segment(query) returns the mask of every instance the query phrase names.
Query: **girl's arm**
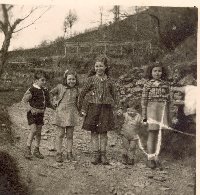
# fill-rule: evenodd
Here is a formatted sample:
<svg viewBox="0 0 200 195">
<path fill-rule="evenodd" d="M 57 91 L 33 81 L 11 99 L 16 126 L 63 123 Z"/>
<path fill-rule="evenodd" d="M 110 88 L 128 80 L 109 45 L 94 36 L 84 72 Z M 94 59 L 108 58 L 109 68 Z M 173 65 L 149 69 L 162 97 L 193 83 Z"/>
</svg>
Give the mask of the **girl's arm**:
<svg viewBox="0 0 200 195">
<path fill-rule="evenodd" d="M 114 101 L 115 105 L 118 106 L 119 104 L 119 97 L 116 87 L 112 81 L 111 86 L 111 91 L 110 92 Z"/>
<path fill-rule="evenodd" d="M 81 111 L 83 102 L 86 95 L 91 89 L 92 85 L 92 81 L 91 78 L 88 78 L 84 84 L 82 89 L 79 94 L 77 105 L 79 111 Z"/>
<path fill-rule="evenodd" d="M 55 108 L 57 103 L 55 102 L 55 98 L 53 98 L 59 94 L 59 84 L 49 92 L 49 94 L 50 102 L 53 107 L 54 110 Z"/>
<path fill-rule="evenodd" d="M 149 91 L 146 83 L 143 88 L 141 101 L 142 111 L 142 115 L 143 119 L 145 119 L 146 121 L 147 117 L 147 109 L 148 99 Z"/>
<path fill-rule="evenodd" d="M 59 89 L 59 85 L 58 85 L 50 91 L 50 95 L 54 96 L 57 95 L 58 95 Z"/>
</svg>

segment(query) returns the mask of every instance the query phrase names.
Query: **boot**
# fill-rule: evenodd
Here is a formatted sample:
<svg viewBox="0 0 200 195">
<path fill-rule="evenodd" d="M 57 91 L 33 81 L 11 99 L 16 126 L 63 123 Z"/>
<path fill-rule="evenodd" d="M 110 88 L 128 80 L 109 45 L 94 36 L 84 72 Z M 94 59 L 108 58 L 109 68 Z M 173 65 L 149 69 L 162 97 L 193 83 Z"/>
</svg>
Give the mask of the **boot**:
<svg viewBox="0 0 200 195">
<path fill-rule="evenodd" d="M 39 148 L 40 147 L 35 147 L 33 154 L 36 158 L 43 159 L 44 159 L 44 156 L 40 153 Z"/>
<path fill-rule="evenodd" d="M 32 157 L 31 148 L 32 147 L 28 146 L 25 148 L 24 155 L 24 157 L 29 160 L 31 160 Z"/>
<path fill-rule="evenodd" d="M 152 169 L 155 169 L 156 167 L 156 162 L 153 160 L 147 160 L 146 166 Z"/>
<path fill-rule="evenodd" d="M 133 158 L 129 158 L 128 156 L 128 159 L 127 164 L 130 165 L 134 165 L 135 163 L 134 159 Z"/>
<path fill-rule="evenodd" d="M 99 151 L 95 151 L 94 153 L 93 151 L 93 157 L 91 161 L 92 164 L 96 165 L 100 163 L 101 162 L 101 158 L 100 153 Z"/>
<path fill-rule="evenodd" d="M 128 161 L 128 155 L 126 154 L 122 154 L 122 164 L 127 165 Z"/>
<path fill-rule="evenodd" d="M 73 155 L 72 152 L 67 152 L 67 159 L 71 161 L 74 161 L 75 160 Z"/>
<path fill-rule="evenodd" d="M 106 156 L 106 152 L 105 151 L 101 151 L 101 161 L 103 165 L 109 165 L 109 162 Z"/>
<path fill-rule="evenodd" d="M 63 162 L 62 153 L 57 153 L 56 156 L 56 162 L 61 163 Z"/>
</svg>

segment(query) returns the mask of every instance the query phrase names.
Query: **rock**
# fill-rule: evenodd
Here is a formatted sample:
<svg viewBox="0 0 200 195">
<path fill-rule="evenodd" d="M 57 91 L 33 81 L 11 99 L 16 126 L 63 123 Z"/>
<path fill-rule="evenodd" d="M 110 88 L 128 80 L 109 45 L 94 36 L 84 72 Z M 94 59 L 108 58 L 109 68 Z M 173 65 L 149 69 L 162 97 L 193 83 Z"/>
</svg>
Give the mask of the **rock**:
<svg viewBox="0 0 200 195">
<path fill-rule="evenodd" d="M 47 140 L 49 138 L 46 136 L 42 136 L 42 140 Z"/>
<path fill-rule="evenodd" d="M 38 175 L 42 177 L 47 177 L 47 175 L 43 173 L 39 172 Z"/>
<path fill-rule="evenodd" d="M 133 184 L 136 188 L 137 187 L 144 188 L 145 186 L 145 184 L 141 182 L 137 182 Z"/>
<path fill-rule="evenodd" d="M 160 187 L 159 189 L 162 191 L 170 190 L 170 188 L 168 187 Z"/>
<path fill-rule="evenodd" d="M 194 187 L 196 185 L 194 183 L 190 183 L 186 186 L 190 187 Z"/>
<path fill-rule="evenodd" d="M 131 191 L 128 191 L 123 194 L 125 195 L 135 195 L 135 193 Z"/>
<path fill-rule="evenodd" d="M 161 176 L 154 176 L 153 178 L 154 180 L 163 182 L 166 181 L 166 178 Z"/>
</svg>

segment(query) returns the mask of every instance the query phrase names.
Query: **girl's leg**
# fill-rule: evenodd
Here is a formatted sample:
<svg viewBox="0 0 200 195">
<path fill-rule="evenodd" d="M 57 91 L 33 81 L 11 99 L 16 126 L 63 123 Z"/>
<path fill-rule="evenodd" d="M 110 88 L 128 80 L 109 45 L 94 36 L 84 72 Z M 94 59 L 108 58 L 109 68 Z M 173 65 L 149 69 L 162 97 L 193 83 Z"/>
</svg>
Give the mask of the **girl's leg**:
<svg viewBox="0 0 200 195">
<path fill-rule="evenodd" d="M 42 125 L 36 125 L 36 129 L 37 129 L 35 136 L 36 143 L 34 151 L 33 155 L 34 153 L 34 157 L 35 156 L 38 158 L 43 159 L 44 157 L 40 152 L 39 150 L 41 138 L 41 135 Z"/>
<path fill-rule="evenodd" d="M 155 153 L 157 143 L 158 137 L 158 130 L 154 131 L 155 130 L 151 131 L 151 129 L 148 133 L 147 148 L 148 153 L 151 154 Z"/>
<path fill-rule="evenodd" d="M 134 164 L 134 160 L 136 148 L 137 141 L 136 140 L 132 140 L 131 142 L 130 140 L 130 147 L 128 153 L 128 164 L 133 165 Z"/>
<path fill-rule="evenodd" d="M 152 154 L 155 153 L 156 149 L 157 142 L 158 138 L 158 131 L 152 130 L 154 131 L 149 130 L 148 134 L 147 147 L 148 154 Z M 156 164 L 155 160 L 149 160 L 148 159 L 147 164 L 148 167 L 153 169 L 156 168 Z"/>
<path fill-rule="evenodd" d="M 57 153 L 61 154 L 59 153 L 61 153 L 63 140 L 65 133 L 65 128 L 63 127 L 58 127 L 57 125 L 57 129 L 58 135 L 57 133 L 56 147 Z"/>
<path fill-rule="evenodd" d="M 106 151 L 108 139 L 107 132 L 103 133 L 101 133 L 100 136 L 100 143 L 101 157 L 102 164 L 106 164 L 105 165 L 109 164 L 109 162 L 106 156 Z"/>
<path fill-rule="evenodd" d="M 122 144 L 123 148 L 122 155 L 122 162 L 123 164 L 127 164 L 128 162 L 128 152 L 130 145 L 128 138 L 127 140 L 126 137 L 122 136 Z"/>
<path fill-rule="evenodd" d="M 91 132 L 91 142 L 93 154 L 93 158 L 91 162 L 91 163 L 95 165 L 101 162 L 99 150 L 99 133 L 93 132 Z"/>
<path fill-rule="evenodd" d="M 72 152 L 73 142 L 73 137 L 74 127 L 66 127 L 66 131 L 67 143 L 67 152 Z"/>
<path fill-rule="evenodd" d="M 91 132 L 91 140 L 92 148 L 93 152 L 98 152 L 99 150 L 99 134 L 95 132 Z"/>
<path fill-rule="evenodd" d="M 73 137 L 74 127 L 66 127 L 66 131 L 67 143 L 67 159 L 70 160 L 74 160 L 72 153 L 73 141 Z"/>
</svg>

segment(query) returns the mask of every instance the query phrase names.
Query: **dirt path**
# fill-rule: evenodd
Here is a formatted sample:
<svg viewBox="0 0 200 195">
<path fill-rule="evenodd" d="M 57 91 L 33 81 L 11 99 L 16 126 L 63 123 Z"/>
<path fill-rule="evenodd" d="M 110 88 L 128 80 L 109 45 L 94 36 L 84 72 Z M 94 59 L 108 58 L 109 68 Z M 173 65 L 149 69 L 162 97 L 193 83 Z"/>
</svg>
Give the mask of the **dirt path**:
<svg viewBox="0 0 200 195">
<path fill-rule="evenodd" d="M 41 149 L 42 153 L 46 156 L 44 160 L 33 159 L 31 162 L 23 158 L 23 149 L 27 134 L 29 130 L 26 121 L 25 110 L 22 105 L 18 103 L 9 108 L 9 112 L 13 125 L 13 129 L 19 141 L 13 146 L 9 148 L 11 153 L 17 158 L 20 167 L 22 179 L 28 184 L 32 195 L 55 195 L 78 194 L 83 194 L 87 195 L 92 194 L 99 194 L 106 195 L 113 194 L 118 195 L 122 194 L 131 195 L 143 194 L 150 195 L 166 195 L 170 194 L 177 195 L 183 195 L 194 194 L 195 184 L 195 168 L 191 166 L 191 162 L 188 163 L 179 161 L 174 161 L 173 159 L 163 158 L 162 163 L 165 170 L 153 170 L 146 168 L 144 154 L 143 156 L 139 150 L 136 155 L 137 161 L 134 166 L 126 166 L 120 163 L 121 149 L 120 140 L 114 132 L 109 134 L 108 154 L 111 164 L 106 166 L 99 165 L 95 166 L 90 163 L 90 135 L 78 126 L 75 130 L 74 141 L 74 153 L 77 161 L 69 162 L 66 160 L 61 164 L 55 163 L 55 152 L 49 151 L 53 146 L 55 131 L 51 124 L 52 118 L 52 110 L 47 110 L 42 136 Z M 194 161 L 194 159 L 188 159 L 188 161 Z M 82 122 L 80 118 L 80 124 Z"/>
</svg>

